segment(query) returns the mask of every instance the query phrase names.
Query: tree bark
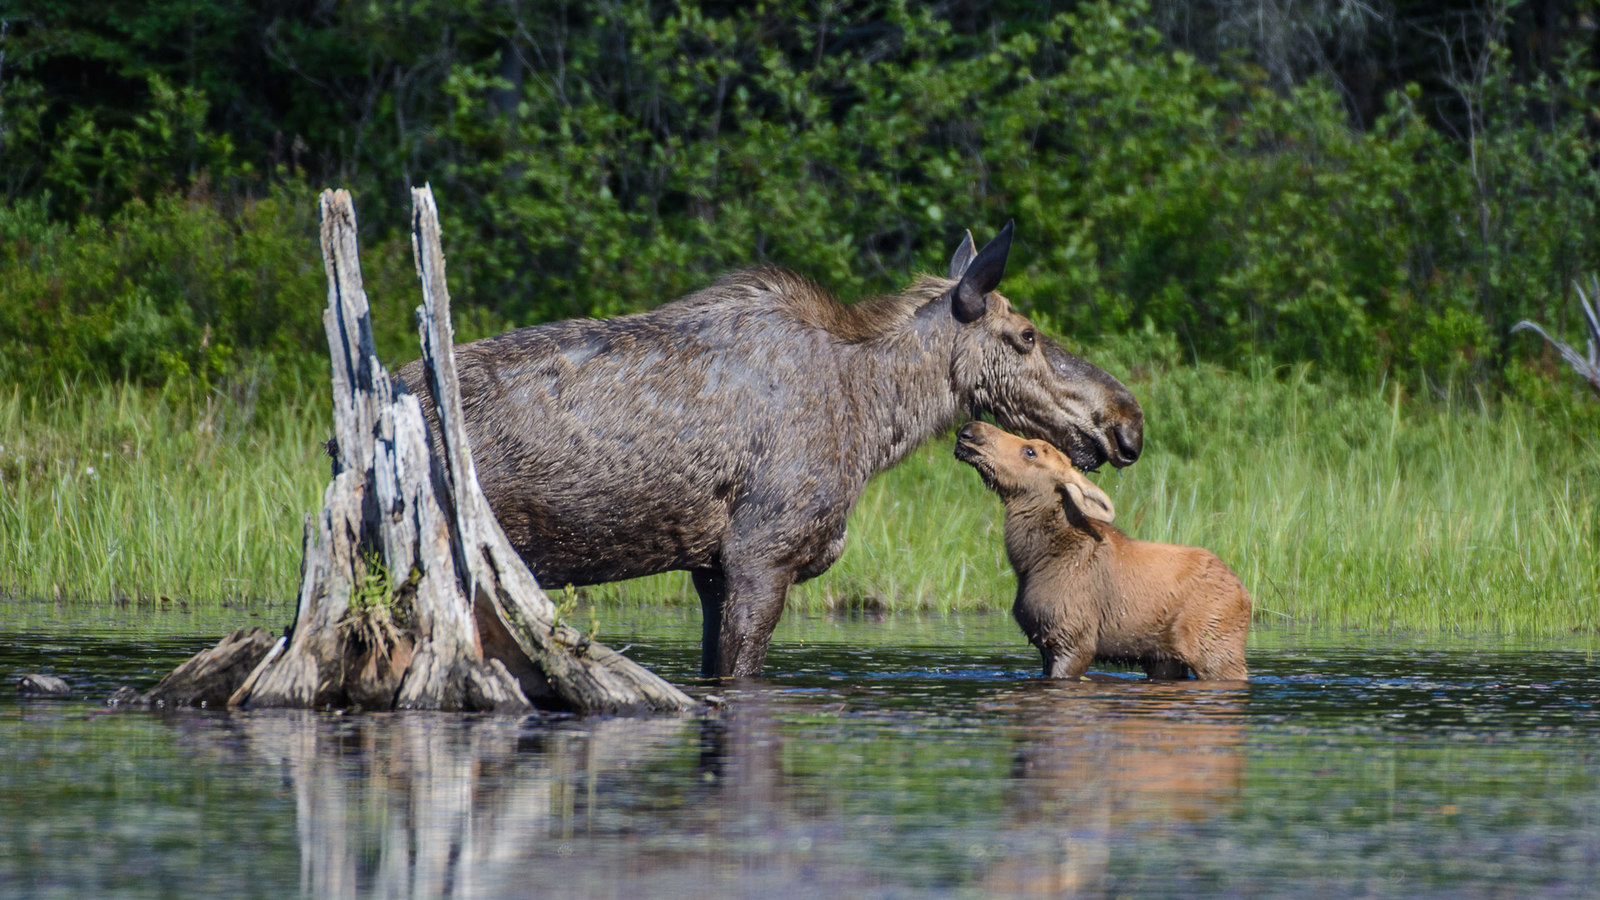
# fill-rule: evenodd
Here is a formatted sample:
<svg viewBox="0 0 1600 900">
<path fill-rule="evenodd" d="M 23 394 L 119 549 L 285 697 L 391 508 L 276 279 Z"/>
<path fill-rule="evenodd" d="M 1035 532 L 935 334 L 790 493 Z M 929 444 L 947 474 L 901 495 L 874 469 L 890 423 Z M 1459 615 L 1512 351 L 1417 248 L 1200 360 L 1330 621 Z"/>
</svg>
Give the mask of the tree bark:
<svg viewBox="0 0 1600 900">
<path fill-rule="evenodd" d="M 212 648 L 198 654 L 178 667 L 151 690 L 140 696 L 133 702 L 154 706 L 176 706 L 223 707 L 274 647 L 274 638 L 258 626 L 249 630 L 237 629 Z"/>
<path fill-rule="evenodd" d="M 306 521 L 299 605 L 292 633 L 263 653 L 242 683 L 237 676 L 223 694 L 230 707 L 343 707 L 515 712 L 537 707 L 566 709 L 585 714 L 684 710 L 695 701 L 654 674 L 559 622 L 554 605 L 506 540 L 478 484 L 462 415 L 438 218 L 430 188 L 414 189 L 413 245 L 425 302 L 417 313 L 422 349 L 443 435 L 443 459 L 433 454 L 419 403 L 377 360 L 357 256 L 355 215 L 348 191 L 323 192 L 321 237 L 329 291 L 324 323 L 330 349 L 335 423 L 333 474 L 320 515 Z"/>
</svg>

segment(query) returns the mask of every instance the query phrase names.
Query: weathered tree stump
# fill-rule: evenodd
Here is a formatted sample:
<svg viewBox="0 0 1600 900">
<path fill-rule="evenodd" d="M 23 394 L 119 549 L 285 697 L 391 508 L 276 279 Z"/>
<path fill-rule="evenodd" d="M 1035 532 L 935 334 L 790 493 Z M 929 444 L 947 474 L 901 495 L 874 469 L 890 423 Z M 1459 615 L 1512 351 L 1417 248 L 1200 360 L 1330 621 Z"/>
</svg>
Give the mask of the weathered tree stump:
<svg viewBox="0 0 1600 900">
<path fill-rule="evenodd" d="M 587 714 L 685 710 L 693 700 L 643 667 L 559 622 L 555 607 L 506 540 L 479 486 L 462 418 L 438 220 L 430 187 L 414 193 L 413 244 L 425 302 L 417 314 L 423 354 L 441 425 L 443 457 L 434 452 L 417 399 L 383 369 L 374 352 L 369 311 L 358 266 L 355 214 L 347 191 L 326 191 L 321 198 L 321 238 L 330 296 L 324 322 L 331 353 L 335 423 L 334 472 L 320 515 L 307 519 L 296 623 L 227 694 L 227 706 L 512 711 L 555 707 Z M 223 651 L 221 646 L 186 663 L 179 672 Z"/>
<path fill-rule="evenodd" d="M 237 629 L 212 648 L 198 654 L 178 667 L 152 689 L 128 702 L 147 705 L 223 707 L 267 655 L 275 649 L 275 639 L 258 626 L 249 630 Z"/>
</svg>

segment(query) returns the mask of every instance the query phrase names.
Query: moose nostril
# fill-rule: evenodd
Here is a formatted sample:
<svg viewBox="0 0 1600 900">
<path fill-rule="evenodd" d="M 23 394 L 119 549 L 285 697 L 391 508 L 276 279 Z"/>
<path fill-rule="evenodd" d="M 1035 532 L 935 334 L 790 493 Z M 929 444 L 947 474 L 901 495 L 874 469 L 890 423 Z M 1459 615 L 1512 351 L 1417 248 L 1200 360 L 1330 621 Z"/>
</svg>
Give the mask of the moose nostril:
<svg viewBox="0 0 1600 900">
<path fill-rule="evenodd" d="M 1141 452 L 1142 446 L 1142 429 L 1133 428 L 1125 425 L 1118 425 L 1112 430 L 1124 465 L 1129 464 L 1137 460 Z"/>
<path fill-rule="evenodd" d="M 975 423 L 970 422 L 960 428 L 957 435 L 958 439 L 964 441 L 969 441 L 973 440 L 976 434 Z"/>
</svg>

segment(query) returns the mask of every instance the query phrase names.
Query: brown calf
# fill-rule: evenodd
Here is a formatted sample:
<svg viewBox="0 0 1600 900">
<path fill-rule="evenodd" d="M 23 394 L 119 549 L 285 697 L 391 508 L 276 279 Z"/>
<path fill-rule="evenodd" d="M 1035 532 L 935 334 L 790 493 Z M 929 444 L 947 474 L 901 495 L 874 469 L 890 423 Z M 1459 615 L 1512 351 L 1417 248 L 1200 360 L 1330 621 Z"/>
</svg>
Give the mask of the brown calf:
<svg viewBox="0 0 1600 900">
<path fill-rule="evenodd" d="M 1207 549 L 1133 540 L 1111 525 L 1115 512 L 1108 496 L 1079 472 L 1065 455 L 1047 442 L 1020 438 L 984 422 L 970 422 L 959 430 L 955 454 L 978 470 L 987 485 L 1002 497 L 1006 507 L 1005 536 L 1008 555 L 1019 582 L 1013 613 L 1029 640 L 1042 652 L 1045 676 L 1076 678 L 1094 661 L 1139 663 L 1152 678 L 1181 678 L 1189 668 L 1201 679 L 1246 680 L 1245 645 L 1251 613 L 1251 599 L 1233 571 Z"/>
</svg>

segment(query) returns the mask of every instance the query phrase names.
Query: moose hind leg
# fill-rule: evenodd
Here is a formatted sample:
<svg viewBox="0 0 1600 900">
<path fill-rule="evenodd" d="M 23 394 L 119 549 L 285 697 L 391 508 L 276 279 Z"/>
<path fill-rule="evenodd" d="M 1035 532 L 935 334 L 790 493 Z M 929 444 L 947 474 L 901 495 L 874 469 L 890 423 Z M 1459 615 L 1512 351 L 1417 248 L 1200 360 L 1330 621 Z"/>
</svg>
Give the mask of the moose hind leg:
<svg viewBox="0 0 1600 900">
<path fill-rule="evenodd" d="M 1238 681 L 1248 681 L 1248 672 L 1245 659 L 1246 639 L 1242 628 L 1235 633 L 1225 635 L 1210 648 L 1202 660 L 1198 660 L 1194 668 L 1198 678 L 1209 680 Z"/>
<path fill-rule="evenodd" d="M 1248 681 L 1245 657 L 1249 619 L 1248 600 L 1227 611 L 1197 619 L 1177 647 L 1180 656 L 1191 666 L 1197 678 L 1204 680 Z"/>
</svg>

